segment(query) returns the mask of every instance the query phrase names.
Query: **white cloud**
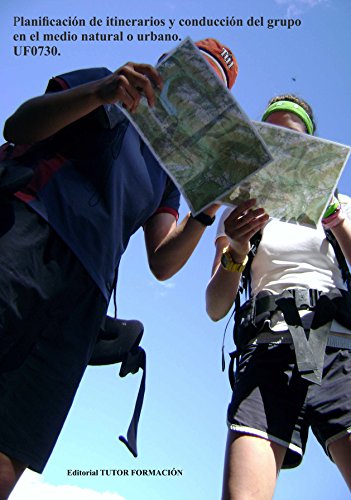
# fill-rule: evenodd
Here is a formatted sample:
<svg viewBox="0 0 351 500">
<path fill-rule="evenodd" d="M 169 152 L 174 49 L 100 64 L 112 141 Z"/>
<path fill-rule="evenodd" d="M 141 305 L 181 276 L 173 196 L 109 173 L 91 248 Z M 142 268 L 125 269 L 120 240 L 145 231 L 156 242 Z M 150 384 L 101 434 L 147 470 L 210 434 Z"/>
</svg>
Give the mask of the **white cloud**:
<svg viewBox="0 0 351 500">
<path fill-rule="evenodd" d="M 294 0 L 296 1 L 288 0 L 275 0 L 275 4 L 276 3 L 280 5 L 287 4 L 289 4 L 294 5 L 292 4 L 304 6 L 312 8 L 314 7 L 328 2 L 328 0 Z"/>
<path fill-rule="evenodd" d="M 23 475 L 10 497 L 10 500 L 26 500 L 30 499 L 41 500 L 62 500 L 63 498 L 66 500 L 125 500 L 125 498 L 116 493 L 108 492 L 98 492 L 90 489 L 67 485 L 61 485 L 57 486 L 46 483 L 43 481 L 41 476 L 31 471 L 26 471 Z"/>
<path fill-rule="evenodd" d="M 294 4 L 290 4 L 287 9 L 286 18 L 288 18 L 289 19 L 298 17 L 303 11 Z"/>
<path fill-rule="evenodd" d="M 154 280 L 149 280 L 149 284 L 151 288 L 158 290 L 163 289 L 171 289 L 175 288 L 176 285 L 175 282 L 167 281 L 157 281 L 156 279 Z"/>
<path fill-rule="evenodd" d="M 165 281 L 150 280 L 149 283 L 150 286 L 153 291 L 153 292 L 157 298 L 162 298 L 167 297 L 168 293 L 169 295 L 169 290 L 174 289 L 176 285 L 175 282 Z"/>
<path fill-rule="evenodd" d="M 287 5 L 287 12 L 286 17 L 292 17 L 296 16 L 300 14 L 305 10 L 310 8 L 314 8 L 323 4 L 328 4 L 329 0 L 274 0 L 276 4 L 281 5 Z"/>
<path fill-rule="evenodd" d="M 173 282 L 159 282 L 159 284 L 163 287 L 167 289 L 171 289 L 175 287 L 175 283 Z"/>
<path fill-rule="evenodd" d="M 285 16 L 286 19 L 296 18 L 302 14 L 307 10 L 323 5 L 328 5 L 331 0 L 273 0 L 278 5 L 287 5 L 287 10 Z"/>
</svg>

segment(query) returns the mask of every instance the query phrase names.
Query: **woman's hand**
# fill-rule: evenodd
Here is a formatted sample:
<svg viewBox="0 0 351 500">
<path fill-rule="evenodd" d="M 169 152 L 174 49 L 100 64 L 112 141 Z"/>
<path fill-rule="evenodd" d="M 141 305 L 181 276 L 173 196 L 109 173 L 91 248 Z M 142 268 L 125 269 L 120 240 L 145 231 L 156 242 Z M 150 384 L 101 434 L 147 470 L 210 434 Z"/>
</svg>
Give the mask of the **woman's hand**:
<svg viewBox="0 0 351 500">
<path fill-rule="evenodd" d="M 242 262 L 250 249 L 250 238 L 258 231 L 262 229 L 269 219 L 269 216 L 263 208 L 254 208 L 256 203 L 256 199 L 251 199 L 245 202 L 244 202 L 234 209 L 227 218 L 224 223 L 225 230 L 229 243 L 231 253 L 235 262 Z"/>
</svg>

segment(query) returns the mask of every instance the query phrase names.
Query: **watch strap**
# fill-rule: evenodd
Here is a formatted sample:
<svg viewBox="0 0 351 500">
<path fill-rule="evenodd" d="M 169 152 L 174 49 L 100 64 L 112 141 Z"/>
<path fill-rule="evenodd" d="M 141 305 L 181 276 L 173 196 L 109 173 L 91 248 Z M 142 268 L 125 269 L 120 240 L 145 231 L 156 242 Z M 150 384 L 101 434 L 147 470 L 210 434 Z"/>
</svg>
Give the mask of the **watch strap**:
<svg viewBox="0 0 351 500">
<path fill-rule="evenodd" d="M 199 222 L 203 225 L 205 226 L 209 226 L 213 224 L 215 220 L 216 217 L 215 216 L 211 216 L 202 212 L 201 212 L 195 216 L 191 214 L 191 218 L 198 221 Z"/>
<path fill-rule="evenodd" d="M 230 252 L 229 253 L 229 248 L 228 246 L 223 249 L 223 251 L 221 260 L 221 264 L 224 269 L 231 272 L 243 272 L 248 261 L 248 257 L 247 255 L 242 263 L 238 263 L 234 261 L 232 256 Z"/>
</svg>

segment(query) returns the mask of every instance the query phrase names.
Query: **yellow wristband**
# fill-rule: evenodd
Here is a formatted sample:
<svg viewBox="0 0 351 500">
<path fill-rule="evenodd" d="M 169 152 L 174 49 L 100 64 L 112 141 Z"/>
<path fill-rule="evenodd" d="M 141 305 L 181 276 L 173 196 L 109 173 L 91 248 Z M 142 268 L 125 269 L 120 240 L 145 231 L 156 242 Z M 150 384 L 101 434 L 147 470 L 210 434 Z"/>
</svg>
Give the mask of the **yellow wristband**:
<svg viewBox="0 0 351 500">
<path fill-rule="evenodd" d="M 229 251 L 229 247 L 228 246 L 223 249 L 223 252 L 221 260 L 221 264 L 224 269 L 231 272 L 239 272 L 239 273 L 243 272 L 248 261 L 248 257 L 247 255 L 242 263 L 236 263 L 233 259 L 232 255 Z"/>
</svg>

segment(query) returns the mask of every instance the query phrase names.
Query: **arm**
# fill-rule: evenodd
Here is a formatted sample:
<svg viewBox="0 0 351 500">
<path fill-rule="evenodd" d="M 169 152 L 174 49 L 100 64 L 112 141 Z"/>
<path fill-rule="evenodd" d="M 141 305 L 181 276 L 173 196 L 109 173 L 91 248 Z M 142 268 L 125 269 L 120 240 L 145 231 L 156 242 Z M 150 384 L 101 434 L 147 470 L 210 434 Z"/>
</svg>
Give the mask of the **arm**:
<svg viewBox="0 0 351 500">
<path fill-rule="evenodd" d="M 206 309 L 208 314 L 212 320 L 217 321 L 221 319 L 228 313 L 234 302 L 239 286 L 241 275 L 239 272 L 226 271 L 220 263 L 223 249 L 228 246 L 233 259 L 236 263 L 242 263 L 250 249 L 250 239 L 255 233 L 263 228 L 269 217 L 262 208 L 253 209 L 256 200 L 249 200 L 234 209 L 224 223 L 226 236 L 219 237 L 216 242 L 216 251 L 212 269 L 212 277 L 206 289 Z"/>
<path fill-rule="evenodd" d="M 7 141 L 17 144 L 36 142 L 48 138 L 66 126 L 81 118 L 102 105 L 120 102 L 131 112 L 135 112 L 143 93 L 146 97 L 150 106 L 154 105 L 154 93 L 150 79 L 156 82 L 159 87 L 162 83 L 160 77 L 155 69 L 151 66 L 143 64 L 127 63 L 110 75 L 99 80 L 87 83 L 74 88 L 54 93 L 50 93 L 31 99 L 20 106 L 14 114 L 7 119 L 4 128 L 4 136 Z"/>
<path fill-rule="evenodd" d="M 161 213 L 155 215 L 148 220 L 144 228 L 145 234 L 145 240 L 149 264 L 151 270 L 157 279 L 162 280 L 169 279 L 181 269 L 190 257 L 197 245 L 206 228 L 206 226 L 191 218 L 189 213 L 177 227 L 175 217 L 167 213 Z M 213 205 L 204 212 L 213 217 L 219 208 L 217 205 Z"/>
<path fill-rule="evenodd" d="M 240 283 L 241 273 L 237 272 L 230 272 L 225 270 L 221 264 L 221 260 L 223 249 L 229 245 L 229 240 L 225 237 L 219 237 L 216 241 L 216 249 L 212 272 L 212 277 L 206 289 L 206 309 L 207 313 L 213 321 L 217 321 L 223 318 L 228 313 L 234 302 L 238 289 Z M 232 253 L 234 261 L 239 262 L 244 260 L 245 256 L 241 259 L 235 259 L 230 246 L 229 251 Z"/>
<path fill-rule="evenodd" d="M 341 249 L 349 265 L 351 265 L 351 222 L 347 217 L 342 222 L 331 229 L 340 246 Z"/>
<path fill-rule="evenodd" d="M 351 222 L 350 218 L 351 208 L 349 198 L 339 194 L 338 199 L 333 195 L 331 198 L 330 203 L 322 219 L 322 224 L 325 230 L 329 229 L 332 232 L 338 243 L 348 264 L 351 265 Z"/>
</svg>

